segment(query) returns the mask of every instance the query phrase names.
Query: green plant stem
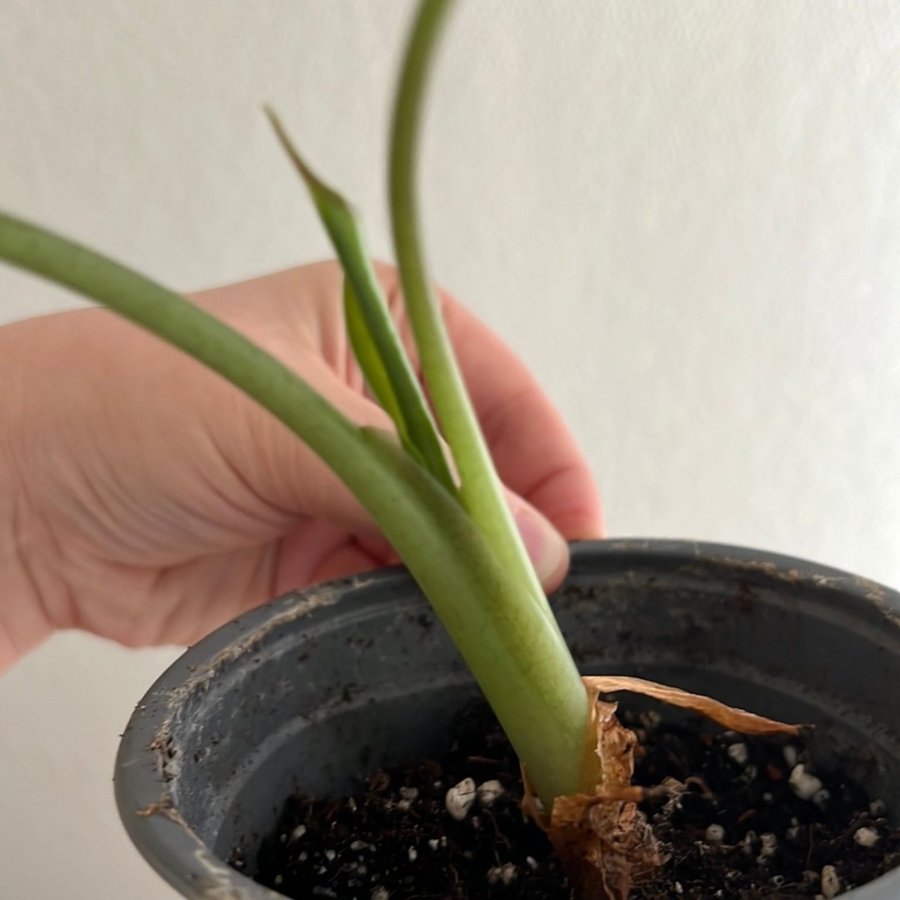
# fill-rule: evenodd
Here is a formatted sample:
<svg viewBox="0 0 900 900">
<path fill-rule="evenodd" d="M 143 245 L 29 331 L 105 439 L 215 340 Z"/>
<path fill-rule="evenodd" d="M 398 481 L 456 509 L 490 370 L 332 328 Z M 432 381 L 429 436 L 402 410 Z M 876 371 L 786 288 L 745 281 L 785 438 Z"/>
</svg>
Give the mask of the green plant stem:
<svg viewBox="0 0 900 900">
<path fill-rule="evenodd" d="M 556 795 L 592 791 L 602 776 L 594 750 L 595 738 L 590 732 L 588 706 L 579 678 L 506 503 L 503 486 L 497 474 L 461 374 L 444 323 L 441 307 L 429 276 L 422 243 L 416 181 L 424 100 L 438 39 L 453 0 L 422 0 L 408 41 L 397 90 L 391 129 L 389 187 L 394 242 L 408 313 L 419 353 L 422 369 L 439 422 L 453 455 L 459 477 L 461 501 L 518 588 L 513 594 L 494 600 L 511 604 L 507 616 L 529 613 L 542 616 L 558 637 L 556 668 L 563 678 L 543 688 L 553 694 L 554 720 L 564 723 L 556 740 L 548 735 L 547 757 L 532 757 L 529 745 L 517 742 L 517 736 L 548 725 L 537 721 L 503 724 L 539 795 L 548 807 Z M 514 716 L 531 717 L 524 687 L 518 689 L 523 702 Z M 531 655 L 532 648 L 522 647 L 523 660 Z"/>
<path fill-rule="evenodd" d="M 534 604 L 520 605 L 521 581 L 493 552 L 480 530 L 449 491 L 382 432 L 357 427 L 288 368 L 234 330 L 176 294 L 133 271 L 82 246 L 0 212 L 0 259 L 74 290 L 105 305 L 209 366 L 276 416 L 328 464 L 370 512 L 407 565 L 446 626 L 521 757 L 536 789 L 547 804 L 556 796 L 584 789 L 578 779 L 590 754 L 583 724 L 588 715 L 586 695 L 560 634 Z"/>
<path fill-rule="evenodd" d="M 423 103 L 437 39 L 452 4 L 451 0 L 423 0 L 408 43 L 395 103 L 390 146 L 390 179 L 391 217 L 396 252 L 406 303 L 424 375 L 440 425 L 451 448 L 460 481 L 461 500 L 507 565 L 518 572 L 523 585 L 528 585 L 528 601 L 545 607 L 548 618 L 556 625 L 505 501 L 503 486 L 495 470 L 457 364 L 427 267 L 419 236 L 421 232 L 415 183 Z"/>
</svg>

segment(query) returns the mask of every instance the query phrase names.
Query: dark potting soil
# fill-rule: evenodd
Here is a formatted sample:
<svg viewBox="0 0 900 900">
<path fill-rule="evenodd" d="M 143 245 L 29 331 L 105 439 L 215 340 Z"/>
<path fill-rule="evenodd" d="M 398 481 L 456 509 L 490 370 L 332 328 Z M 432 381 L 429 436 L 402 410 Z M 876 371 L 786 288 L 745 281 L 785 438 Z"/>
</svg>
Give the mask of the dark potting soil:
<svg viewBox="0 0 900 900">
<path fill-rule="evenodd" d="M 300 796 L 289 799 L 276 832 L 263 844 L 255 867 L 236 855 L 231 864 L 254 871 L 257 880 L 289 897 L 373 900 L 571 900 L 571 892 L 544 834 L 521 816 L 518 762 L 488 709 L 480 702 L 465 710 L 454 725 L 451 750 L 442 757 L 415 766 L 377 773 L 355 795 L 326 801 Z M 651 786 L 673 777 L 686 788 L 643 807 L 670 859 L 651 882 L 634 886 L 633 900 L 732 898 L 829 898 L 864 883 L 900 864 L 900 832 L 886 820 L 883 802 L 868 797 L 848 776 L 819 770 L 800 739 L 758 739 L 711 731 L 700 723 L 663 723 L 654 712 L 622 717 L 639 735 L 645 751 L 638 761 L 635 783 Z"/>
</svg>

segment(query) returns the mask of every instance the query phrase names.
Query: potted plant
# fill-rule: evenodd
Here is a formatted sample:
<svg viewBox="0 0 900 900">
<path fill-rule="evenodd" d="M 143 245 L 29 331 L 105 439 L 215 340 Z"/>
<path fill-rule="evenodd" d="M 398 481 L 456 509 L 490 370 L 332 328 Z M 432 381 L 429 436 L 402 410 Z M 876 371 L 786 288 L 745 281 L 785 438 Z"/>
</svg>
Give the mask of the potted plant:
<svg viewBox="0 0 900 900">
<path fill-rule="evenodd" d="M 242 617 L 199 643 L 165 673 L 141 701 L 123 737 L 116 769 L 117 800 L 125 827 L 149 862 L 187 898 L 260 898 L 280 895 L 256 882 L 258 849 L 277 828 L 285 798 L 298 790 L 325 797 L 340 795 L 379 767 L 412 762 L 447 749 L 452 718 L 476 690 L 463 663 L 412 579 L 402 570 L 388 570 L 292 594 Z M 872 798 L 894 804 L 900 779 L 900 707 L 895 697 L 873 685 L 893 685 L 900 674 L 900 597 L 854 576 L 797 560 L 738 548 L 682 542 L 629 540 L 588 543 L 574 547 L 570 577 L 552 601 L 555 614 L 582 671 L 628 673 L 714 693 L 726 701 L 816 725 L 816 759 L 825 768 L 837 761 L 862 769 Z M 900 890 L 900 870 L 846 894 L 858 900 L 889 900 Z M 465 885 L 466 893 L 452 894 L 449 876 L 436 896 L 529 896 L 512 892 L 477 893 L 485 884 Z M 528 875 L 529 848 L 500 848 L 500 865 L 512 861 Z M 364 896 L 403 895 L 397 882 L 366 882 Z M 409 868 L 426 865 L 432 852 L 427 834 L 414 844 L 421 856 Z M 307 882 L 308 896 L 327 896 L 327 879 Z M 754 866 L 763 846 L 757 841 L 752 859 L 738 847 L 734 855 Z M 296 856 L 304 851 L 303 837 L 291 844 Z M 819 883 L 809 891 L 785 896 L 816 896 Z M 494 863 L 481 869 L 483 883 Z"/>
<path fill-rule="evenodd" d="M 715 639 L 728 647 L 724 616 L 739 601 L 779 609 L 789 570 L 778 560 L 741 558 L 727 566 L 730 550 L 654 546 L 623 555 L 614 546 L 583 549 L 557 607 L 549 605 L 527 560 L 460 379 L 432 292 L 419 239 L 413 178 L 424 90 L 433 47 L 450 3 L 424 0 L 410 39 L 395 109 L 391 154 L 392 223 L 403 288 L 431 403 L 427 402 L 395 335 L 352 208 L 312 172 L 271 113 L 276 132 L 313 198 L 346 272 L 345 307 L 349 336 L 370 388 L 395 423 L 397 438 L 353 425 L 294 374 L 241 336 L 169 291 L 84 248 L 9 216 L 0 216 L 0 257 L 99 300 L 207 364 L 275 414 L 330 465 L 371 512 L 408 566 L 507 733 L 528 778 L 530 808 L 550 833 L 584 896 L 626 897 L 634 870 L 654 864 L 660 850 L 635 813 L 629 786 L 631 738 L 613 722 L 612 707 L 594 704 L 595 692 L 626 686 L 676 701 L 743 730 L 795 732 L 796 728 L 646 683 L 608 681 L 585 690 L 576 661 L 601 669 L 636 669 L 625 649 L 653 632 L 648 619 L 668 624 L 663 643 L 679 650 L 670 657 L 650 641 L 663 672 L 688 666 L 698 652 L 665 614 L 639 619 L 640 602 L 620 579 L 641 585 L 640 597 L 655 597 L 657 584 L 683 599 L 667 613 L 694 628 L 707 613 L 717 625 Z M 305 721 L 328 722 L 327 727 L 302 734 L 322 751 L 304 750 L 308 792 L 345 787 L 337 773 L 357 772 L 362 749 L 380 764 L 432 746 L 433 726 L 445 727 L 448 710 L 472 689 L 464 670 L 406 576 L 395 572 L 290 597 L 221 630 L 190 652 L 186 680 L 180 663 L 151 691 L 122 745 L 117 780 L 123 817 L 151 862 L 190 896 L 267 896 L 215 856 L 250 852 L 274 823 L 278 793 L 290 789 L 286 759 L 297 759 L 294 737 Z M 890 647 L 870 676 L 888 684 L 898 657 L 894 620 L 878 611 L 878 646 Z M 874 752 L 875 789 L 887 791 L 898 766 L 889 741 Z M 577 648 L 586 610 L 606 627 L 573 656 L 565 637 Z M 821 704 L 796 702 L 777 713 L 813 722 Z M 790 627 L 802 627 L 808 599 L 790 593 Z M 585 573 L 614 559 L 618 574 L 586 578 Z M 690 586 L 711 576 L 706 566 L 725 584 L 714 591 Z M 859 693 L 835 691 L 826 701 L 865 702 Z M 808 586 L 842 579 L 824 571 L 810 573 Z M 602 661 L 615 633 L 623 655 Z M 701 669 L 709 673 L 721 659 L 707 649 Z M 628 608 L 596 602 L 628 595 Z M 354 702 L 348 682 L 359 685 L 366 703 Z M 646 567 L 646 554 L 663 558 L 659 571 Z M 386 637 L 391 637 L 391 654 L 372 652 Z M 773 677 L 779 668 L 760 663 L 760 672 Z M 897 599 L 874 587 L 891 609 Z M 377 594 L 387 588 L 393 598 L 384 604 Z M 416 681 L 430 669 L 427 690 Z M 383 675 L 369 668 L 377 654 Z M 289 672 L 303 661 L 302 679 Z M 615 625 L 603 616 L 617 609 Z M 695 687 L 688 672 L 680 682 Z M 883 727 L 897 729 L 889 715 Z"/>
</svg>

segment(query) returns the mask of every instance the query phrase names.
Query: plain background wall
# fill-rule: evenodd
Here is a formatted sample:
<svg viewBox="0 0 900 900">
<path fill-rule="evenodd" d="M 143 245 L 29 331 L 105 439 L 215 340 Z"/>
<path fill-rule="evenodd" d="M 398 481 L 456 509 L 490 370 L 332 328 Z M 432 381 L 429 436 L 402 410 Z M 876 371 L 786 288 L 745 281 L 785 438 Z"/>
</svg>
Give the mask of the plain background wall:
<svg viewBox="0 0 900 900">
<path fill-rule="evenodd" d="M 814 558 L 898 586 L 900 576 L 900 185 L 900 4 L 873 0 L 606 0 L 470 0 L 458 10 L 441 59 L 428 130 L 424 183 L 428 241 L 438 277 L 500 331 L 537 372 L 583 442 L 604 490 L 610 533 L 690 537 L 748 544 Z M 406 2 L 184 0 L 4 0 L 0 5 L 0 205 L 89 242 L 179 288 L 192 290 L 328 255 L 326 242 L 259 112 L 262 101 L 275 103 L 315 164 L 365 211 L 376 252 L 388 257 L 383 166 L 389 90 L 410 5 Z M 175 651 L 128 652 L 77 634 L 55 638 L 0 682 L 0 897 L 157 899 L 172 896 L 126 844 L 113 807 L 110 774 L 116 741 L 132 705 Z M 31 279 L 0 268 L 0 316 L 5 321 L 69 306 L 73 299 Z"/>
</svg>

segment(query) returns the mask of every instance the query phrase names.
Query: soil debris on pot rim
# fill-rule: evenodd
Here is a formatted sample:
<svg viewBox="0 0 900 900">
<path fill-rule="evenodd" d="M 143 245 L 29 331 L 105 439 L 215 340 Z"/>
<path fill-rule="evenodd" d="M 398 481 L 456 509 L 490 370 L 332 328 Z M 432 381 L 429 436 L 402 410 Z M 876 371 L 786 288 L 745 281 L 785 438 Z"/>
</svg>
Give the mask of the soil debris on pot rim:
<svg viewBox="0 0 900 900">
<path fill-rule="evenodd" d="M 446 755 L 417 765 L 374 774 L 354 796 L 325 800 L 299 796 L 290 798 L 275 833 L 264 842 L 252 871 L 258 881 L 295 900 L 330 898 L 368 900 L 572 900 L 572 893 L 544 833 L 522 817 L 518 762 L 487 706 L 474 701 L 454 721 Z M 886 820 L 884 805 L 844 775 L 818 771 L 801 739 L 758 739 L 712 730 L 697 721 L 667 721 L 652 711 L 622 715 L 626 724 L 636 729 L 644 749 L 637 761 L 635 784 L 656 785 L 674 778 L 686 788 L 644 807 L 671 859 L 649 882 L 635 886 L 632 900 L 732 898 L 830 898 L 865 883 L 900 863 L 900 832 Z M 248 868 L 237 852 L 230 862 L 238 868 Z"/>
</svg>

